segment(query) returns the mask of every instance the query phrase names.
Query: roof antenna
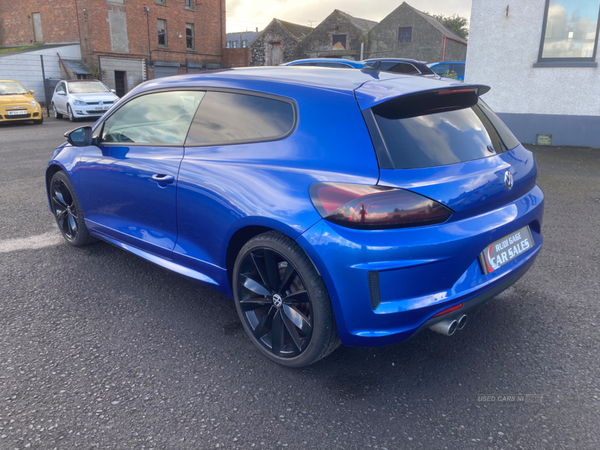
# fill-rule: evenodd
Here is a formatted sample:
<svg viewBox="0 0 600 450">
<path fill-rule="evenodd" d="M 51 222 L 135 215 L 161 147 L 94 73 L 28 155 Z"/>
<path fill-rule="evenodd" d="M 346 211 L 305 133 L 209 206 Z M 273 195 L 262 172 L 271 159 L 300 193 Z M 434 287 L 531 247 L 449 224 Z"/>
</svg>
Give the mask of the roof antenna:
<svg viewBox="0 0 600 450">
<path fill-rule="evenodd" d="M 366 73 L 373 74 L 378 74 L 380 73 L 380 69 L 381 61 L 377 60 L 379 61 L 375 61 L 375 63 L 369 66 L 364 67 L 361 71 Z"/>
</svg>

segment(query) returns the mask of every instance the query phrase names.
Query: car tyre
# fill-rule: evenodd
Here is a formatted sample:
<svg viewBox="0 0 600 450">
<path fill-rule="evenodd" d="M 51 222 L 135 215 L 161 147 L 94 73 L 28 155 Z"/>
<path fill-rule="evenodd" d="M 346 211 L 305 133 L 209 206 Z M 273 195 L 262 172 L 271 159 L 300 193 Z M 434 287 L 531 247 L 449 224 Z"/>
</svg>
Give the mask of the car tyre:
<svg viewBox="0 0 600 450">
<path fill-rule="evenodd" d="M 237 313 L 247 334 L 260 352 L 272 360 L 282 365 L 294 368 L 307 366 L 323 358 L 336 349 L 340 344 L 330 299 L 324 281 L 307 255 L 295 241 L 276 231 L 271 231 L 254 237 L 243 246 L 236 259 L 233 272 L 232 285 Z"/>
<path fill-rule="evenodd" d="M 67 105 L 67 111 L 69 119 L 72 122 L 76 122 L 77 120 L 77 119 L 74 115 L 70 106 L 71 105 Z"/>
<path fill-rule="evenodd" d="M 63 118 L 63 114 L 59 113 L 57 109 L 55 104 L 53 102 L 52 104 L 52 108 L 54 113 L 54 117 L 57 119 L 61 119 Z"/>
<path fill-rule="evenodd" d="M 33 120 L 33 123 L 36 124 L 43 124 L 44 118 L 43 120 L 43 115 L 44 114 L 40 113 L 41 114 L 40 119 Z"/>
<path fill-rule="evenodd" d="M 50 194 L 52 209 L 54 216 L 60 231 L 67 242 L 71 245 L 79 247 L 95 242 L 95 238 L 89 234 L 77 195 L 69 178 L 64 171 L 58 171 L 52 178 L 50 182 Z"/>
</svg>

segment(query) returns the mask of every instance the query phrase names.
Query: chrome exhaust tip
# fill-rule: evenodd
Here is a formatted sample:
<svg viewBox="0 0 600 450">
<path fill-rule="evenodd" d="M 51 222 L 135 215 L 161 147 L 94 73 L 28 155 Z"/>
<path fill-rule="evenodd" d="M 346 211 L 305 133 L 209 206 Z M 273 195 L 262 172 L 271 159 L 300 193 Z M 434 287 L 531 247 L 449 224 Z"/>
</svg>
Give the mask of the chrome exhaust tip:
<svg viewBox="0 0 600 450">
<path fill-rule="evenodd" d="M 429 328 L 436 332 L 449 336 L 453 335 L 457 329 L 458 325 L 458 321 L 453 319 L 451 320 L 444 320 L 433 325 Z"/>
<path fill-rule="evenodd" d="M 457 321 L 458 322 L 457 327 L 458 330 L 462 330 L 466 325 L 467 321 L 467 315 L 465 314 L 461 316 Z"/>
</svg>

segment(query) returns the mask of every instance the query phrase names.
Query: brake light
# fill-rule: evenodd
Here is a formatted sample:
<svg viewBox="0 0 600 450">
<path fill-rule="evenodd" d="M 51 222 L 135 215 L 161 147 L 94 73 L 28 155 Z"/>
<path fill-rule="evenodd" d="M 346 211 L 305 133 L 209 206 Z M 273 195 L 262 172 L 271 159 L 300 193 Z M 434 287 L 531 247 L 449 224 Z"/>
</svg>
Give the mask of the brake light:
<svg viewBox="0 0 600 450">
<path fill-rule="evenodd" d="M 314 205 L 323 218 L 329 221 L 349 228 L 368 229 L 383 229 L 422 226 L 445 222 L 454 212 L 438 202 L 410 191 L 399 189 L 383 187 L 340 183 L 315 183 L 310 188 L 310 196 Z"/>
</svg>

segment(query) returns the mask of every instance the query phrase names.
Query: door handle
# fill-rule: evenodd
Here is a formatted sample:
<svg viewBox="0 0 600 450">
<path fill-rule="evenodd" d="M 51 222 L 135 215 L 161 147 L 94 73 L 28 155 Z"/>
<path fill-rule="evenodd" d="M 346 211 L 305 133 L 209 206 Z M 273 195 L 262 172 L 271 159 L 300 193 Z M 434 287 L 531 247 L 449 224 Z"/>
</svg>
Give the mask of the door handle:
<svg viewBox="0 0 600 450">
<path fill-rule="evenodd" d="M 154 181 L 161 184 L 170 184 L 174 182 L 175 178 L 175 177 L 171 175 L 161 174 L 155 174 L 151 177 L 153 181 Z"/>
</svg>

